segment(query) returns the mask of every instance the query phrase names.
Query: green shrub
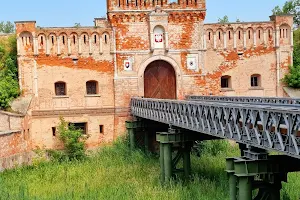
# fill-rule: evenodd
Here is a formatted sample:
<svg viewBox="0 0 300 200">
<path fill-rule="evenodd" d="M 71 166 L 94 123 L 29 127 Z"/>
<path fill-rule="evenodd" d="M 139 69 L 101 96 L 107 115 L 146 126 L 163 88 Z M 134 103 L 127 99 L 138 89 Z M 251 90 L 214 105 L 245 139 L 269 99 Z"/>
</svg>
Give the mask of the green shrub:
<svg viewBox="0 0 300 200">
<path fill-rule="evenodd" d="M 85 152 L 86 148 L 85 147 L 85 143 L 86 137 L 82 134 L 82 130 L 76 130 L 74 126 L 69 126 L 69 123 L 67 122 L 61 117 L 60 119 L 60 123 L 58 127 L 58 132 L 60 136 L 59 136 L 65 147 L 64 151 L 66 155 L 68 160 L 80 160 L 85 158 L 86 156 Z M 56 158 L 63 159 L 64 155 L 55 154 Z"/>
<path fill-rule="evenodd" d="M 206 154 L 214 156 L 218 155 L 221 153 L 226 153 L 229 147 L 229 144 L 227 140 L 213 140 L 209 141 L 202 141 L 196 142 L 196 143 L 193 148 L 193 152 L 197 154 L 199 156 L 203 155 L 201 154 Z"/>
<path fill-rule="evenodd" d="M 300 88 L 300 64 L 299 66 L 295 65 L 297 66 L 291 66 L 289 67 L 290 71 L 283 79 L 283 82 L 289 86 L 289 87 L 296 88 Z"/>
</svg>

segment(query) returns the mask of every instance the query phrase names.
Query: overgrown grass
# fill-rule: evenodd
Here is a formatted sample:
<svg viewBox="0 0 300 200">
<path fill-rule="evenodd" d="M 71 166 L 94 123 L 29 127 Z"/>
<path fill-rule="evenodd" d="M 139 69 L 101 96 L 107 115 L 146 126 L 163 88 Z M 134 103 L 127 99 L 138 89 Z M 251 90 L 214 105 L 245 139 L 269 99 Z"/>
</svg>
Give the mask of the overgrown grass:
<svg viewBox="0 0 300 200">
<path fill-rule="evenodd" d="M 159 199 L 189 200 L 193 199 L 210 200 L 225 200 L 229 198 L 227 175 L 224 171 L 225 165 L 225 156 L 231 156 L 238 155 L 237 149 L 230 147 L 214 156 L 210 155 L 205 149 L 201 158 L 192 155 L 192 165 L 194 174 L 194 178 L 189 182 L 179 181 L 171 183 L 165 186 L 160 186 L 159 175 L 159 162 L 157 157 L 153 156 L 146 156 L 142 152 L 138 151 L 131 152 L 127 147 L 126 143 L 118 141 L 114 146 L 104 148 L 93 156 L 81 162 L 71 161 L 73 162 L 57 163 L 53 162 L 47 163 L 42 163 L 34 167 L 25 167 L 13 170 L 6 171 L 0 175 L 0 199 L 31 199 L 106 199 L 147 199 Z M 290 174 L 290 181 L 291 183 L 284 185 L 284 196 L 288 199 L 294 200 L 299 199 L 299 189 L 300 187 L 299 174 Z"/>
</svg>

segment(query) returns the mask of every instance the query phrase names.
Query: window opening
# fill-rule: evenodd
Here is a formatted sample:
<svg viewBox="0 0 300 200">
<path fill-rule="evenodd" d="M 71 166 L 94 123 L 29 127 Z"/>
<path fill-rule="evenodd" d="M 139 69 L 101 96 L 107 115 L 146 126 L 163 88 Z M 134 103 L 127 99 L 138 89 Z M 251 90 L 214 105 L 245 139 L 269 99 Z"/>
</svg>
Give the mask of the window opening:
<svg viewBox="0 0 300 200">
<path fill-rule="evenodd" d="M 76 44 L 76 38 L 74 34 L 73 37 L 73 43 Z"/>
<path fill-rule="evenodd" d="M 99 131 L 102 135 L 104 132 L 104 127 L 105 126 L 101 125 L 99 127 Z"/>
<path fill-rule="evenodd" d="M 52 127 L 52 136 L 55 137 L 56 135 L 56 127 Z"/>
<path fill-rule="evenodd" d="M 66 95 L 66 84 L 63 82 L 59 82 L 55 83 L 55 95 L 58 96 L 62 96 Z"/>
<path fill-rule="evenodd" d="M 221 88 L 230 88 L 230 77 L 226 76 L 225 77 L 221 77 Z"/>
<path fill-rule="evenodd" d="M 41 37 L 41 45 L 43 45 L 44 41 L 44 39 L 42 35 Z"/>
<path fill-rule="evenodd" d="M 94 42 L 96 45 L 97 41 L 97 35 L 94 35 Z"/>
<path fill-rule="evenodd" d="M 51 36 L 52 44 L 53 46 L 54 44 L 54 36 Z"/>
<path fill-rule="evenodd" d="M 251 87 L 256 87 L 260 86 L 259 77 L 258 75 L 253 75 L 255 76 L 251 76 Z"/>
<path fill-rule="evenodd" d="M 280 29 L 280 38 L 282 38 L 282 29 Z"/>
<path fill-rule="evenodd" d="M 97 94 L 97 82 L 95 81 L 89 81 L 87 82 L 86 83 L 86 91 L 88 95 Z"/>
<path fill-rule="evenodd" d="M 69 123 L 69 126 L 73 126 L 75 130 L 80 130 L 83 135 L 86 135 L 87 131 L 87 123 Z"/>
<path fill-rule="evenodd" d="M 65 36 L 62 37 L 63 43 L 64 46 L 65 44 Z"/>
<path fill-rule="evenodd" d="M 107 44 L 107 35 L 104 36 L 105 44 Z"/>
</svg>

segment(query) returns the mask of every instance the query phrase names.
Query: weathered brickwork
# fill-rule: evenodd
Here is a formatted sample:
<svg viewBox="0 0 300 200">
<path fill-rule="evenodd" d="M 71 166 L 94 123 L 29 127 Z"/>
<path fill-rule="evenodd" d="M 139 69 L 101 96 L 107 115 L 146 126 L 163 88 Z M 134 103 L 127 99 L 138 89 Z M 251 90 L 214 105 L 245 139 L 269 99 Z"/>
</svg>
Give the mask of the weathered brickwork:
<svg viewBox="0 0 300 200">
<path fill-rule="evenodd" d="M 108 13 L 106 18 L 95 18 L 95 27 L 47 28 L 37 28 L 34 21 L 27 22 L 21 21 L 16 23 L 18 43 L 19 78 L 23 96 L 33 96 L 27 117 L 29 122 L 32 147 L 61 148 L 54 128 L 59 124 L 58 116 L 63 116 L 72 123 L 85 123 L 87 132 L 90 136 L 87 142 L 88 147 L 94 147 L 111 142 L 125 132 L 124 122 L 128 117 L 128 108 L 131 96 L 144 96 L 145 87 L 144 83 L 145 71 L 150 64 L 155 61 L 166 61 L 174 68 L 176 81 L 176 95 L 178 99 L 184 99 L 186 95 L 232 95 L 255 96 L 284 96 L 281 80 L 292 61 L 293 42 L 292 33 L 293 20 L 291 16 L 273 16 L 266 22 L 235 23 L 227 24 L 204 24 L 206 13 L 205 0 L 187 1 L 180 0 L 176 3 L 170 3 L 166 0 L 150 1 L 141 1 L 109 0 L 107 4 Z M 92 81 L 92 88 L 87 88 Z"/>
<path fill-rule="evenodd" d="M 0 155 L 0 171 L 3 171 L 4 169 L 11 168 L 15 166 L 20 165 L 24 163 L 30 162 L 30 156 L 31 158 L 30 151 L 31 150 L 30 143 L 27 121 L 26 120 L 27 118 L 22 115 L 5 112 L 0 111 L 0 150 L 1 148 Z"/>
</svg>

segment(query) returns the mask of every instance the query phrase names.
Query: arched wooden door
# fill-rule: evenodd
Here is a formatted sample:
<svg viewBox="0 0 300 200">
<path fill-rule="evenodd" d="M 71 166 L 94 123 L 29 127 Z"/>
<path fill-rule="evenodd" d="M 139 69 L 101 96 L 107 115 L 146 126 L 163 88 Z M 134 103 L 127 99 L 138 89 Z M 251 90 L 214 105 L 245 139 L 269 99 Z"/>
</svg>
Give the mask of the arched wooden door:
<svg viewBox="0 0 300 200">
<path fill-rule="evenodd" d="M 164 61 L 159 60 L 153 62 L 149 64 L 144 73 L 144 97 L 147 98 L 170 99 L 176 99 L 176 77 L 175 72 L 173 68 L 169 63 Z"/>
</svg>

